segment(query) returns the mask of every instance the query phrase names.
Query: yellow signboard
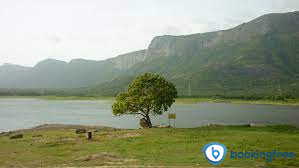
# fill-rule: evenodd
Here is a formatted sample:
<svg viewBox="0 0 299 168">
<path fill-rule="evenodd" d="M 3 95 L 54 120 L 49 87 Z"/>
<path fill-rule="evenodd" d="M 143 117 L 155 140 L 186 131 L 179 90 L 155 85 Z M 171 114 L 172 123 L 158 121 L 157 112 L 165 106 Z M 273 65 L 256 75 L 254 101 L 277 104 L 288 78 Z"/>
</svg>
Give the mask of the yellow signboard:
<svg viewBox="0 0 299 168">
<path fill-rule="evenodd" d="M 168 114 L 168 118 L 171 119 L 176 119 L 176 114 Z"/>
</svg>

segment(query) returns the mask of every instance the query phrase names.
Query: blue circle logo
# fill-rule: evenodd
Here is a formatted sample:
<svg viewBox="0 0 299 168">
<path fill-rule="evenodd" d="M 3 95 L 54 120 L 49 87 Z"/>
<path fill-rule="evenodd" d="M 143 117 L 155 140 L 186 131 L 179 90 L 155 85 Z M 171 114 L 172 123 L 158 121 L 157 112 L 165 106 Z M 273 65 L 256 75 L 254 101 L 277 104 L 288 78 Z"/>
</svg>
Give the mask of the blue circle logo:
<svg viewBox="0 0 299 168">
<path fill-rule="evenodd" d="M 224 158 L 226 154 L 226 147 L 223 145 L 219 143 L 210 143 L 206 145 L 203 148 L 203 152 L 205 155 L 205 156 L 208 160 L 208 161 L 214 165 L 218 165 Z"/>
</svg>

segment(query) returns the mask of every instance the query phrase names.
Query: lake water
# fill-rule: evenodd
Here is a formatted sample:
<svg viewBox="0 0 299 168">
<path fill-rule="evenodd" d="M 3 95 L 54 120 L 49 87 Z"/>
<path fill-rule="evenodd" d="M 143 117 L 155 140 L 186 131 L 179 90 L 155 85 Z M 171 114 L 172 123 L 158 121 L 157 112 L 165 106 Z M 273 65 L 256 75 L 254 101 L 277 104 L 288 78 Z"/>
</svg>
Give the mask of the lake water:
<svg viewBox="0 0 299 168">
<path fill-rule="evenodd" d="M 108 100 L 93 101 L 87 100 L 48 100 L 28 98 L 24 99 L 16 98 L 0 98 L 0 132 L 24 128 L 28 128 L 39 125 L 53 123 L 74 124 L 91 125 L 108 126 L 120 128 L 138 128 L 140 116 L 128 116 L 116 117 L 112 115 L 111 109 L 112 101 Z M 247 124 L 252 122 L 266 124 L 291 124 L 299 126 L 299 106 L 284 106 L 262 105 L 240 104 L 214 103 L 200 103 L 196 104 L 174 104 L 170 110 L 173 113 L 177 113 L 176 127 L 195 127 L 212 123 L 231 125 L 232 124 Z M 161 116 L 156 116 L 152 118 L 154 124 L 168 124 L 167 112 Z"/>
</svg>

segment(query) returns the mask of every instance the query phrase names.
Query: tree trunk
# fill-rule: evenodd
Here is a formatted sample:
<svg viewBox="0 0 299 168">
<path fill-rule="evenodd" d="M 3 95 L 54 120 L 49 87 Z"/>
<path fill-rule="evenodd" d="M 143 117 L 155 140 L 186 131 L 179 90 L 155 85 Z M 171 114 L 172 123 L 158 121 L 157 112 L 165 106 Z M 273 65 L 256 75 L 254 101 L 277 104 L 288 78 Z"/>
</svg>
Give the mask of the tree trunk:
<svg viewBox="0 0 299 168">
<path fill-rule="evenodd" d="M 146 115 L 146 120 L 148 124 L 149 128 L 152 128 L 152 125 L 149 115 Z"/>
</svg>

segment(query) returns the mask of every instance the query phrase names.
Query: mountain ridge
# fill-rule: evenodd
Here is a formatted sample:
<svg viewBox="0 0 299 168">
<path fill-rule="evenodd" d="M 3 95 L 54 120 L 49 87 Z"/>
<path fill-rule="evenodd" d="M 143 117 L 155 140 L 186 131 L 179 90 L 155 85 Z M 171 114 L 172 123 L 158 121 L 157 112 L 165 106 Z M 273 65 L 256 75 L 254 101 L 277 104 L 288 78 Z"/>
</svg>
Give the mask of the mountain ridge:
<svg viewBox="0 0 299 168">
<path fill-rule="evenodd" d="M 68 62 L 51 60 L 46 61 L 53 67 L 42 71 L 33 71 L 46 82 L 37 82 L 24 87 L 24 82 L 19 82 L 23 88 L 74 88 L 85 87 L 84 92 L 91 94 L 101 94 L 114 95 L 125 89 L 134 76 L 147 72 L 152 72 L 161 74 L 175 83 L 181 95 L 204 95 L 231 94 L 236 95 L 249 94 L 262 94 L 269 95 L 279 91 L 279 94 L 284 93 L 298 94 L 299 68 L 298 69 L 299 57 L 299 16 L 299 11 L 294 12 L 267 14 L 259 17 L 253 20 L 230 29 L 211 32 L 179 36 L 164 35 L 153 38 L 148 48 L 100 61 L 94 61 L 79 59 Z M 0 88 L 9 88 L 19 86 L 11 85 L 11 83 L 17 81 L 17 77 L 4 84 L 0 82 Z M 34 81 L 34 77 L 27 76 L 24 80 Z M 6 77 L 1 71 L 0 65 L 0 78 Z M 46 62 L 39 62 L 35 67 L 41 64 Z"/>
</svg>

